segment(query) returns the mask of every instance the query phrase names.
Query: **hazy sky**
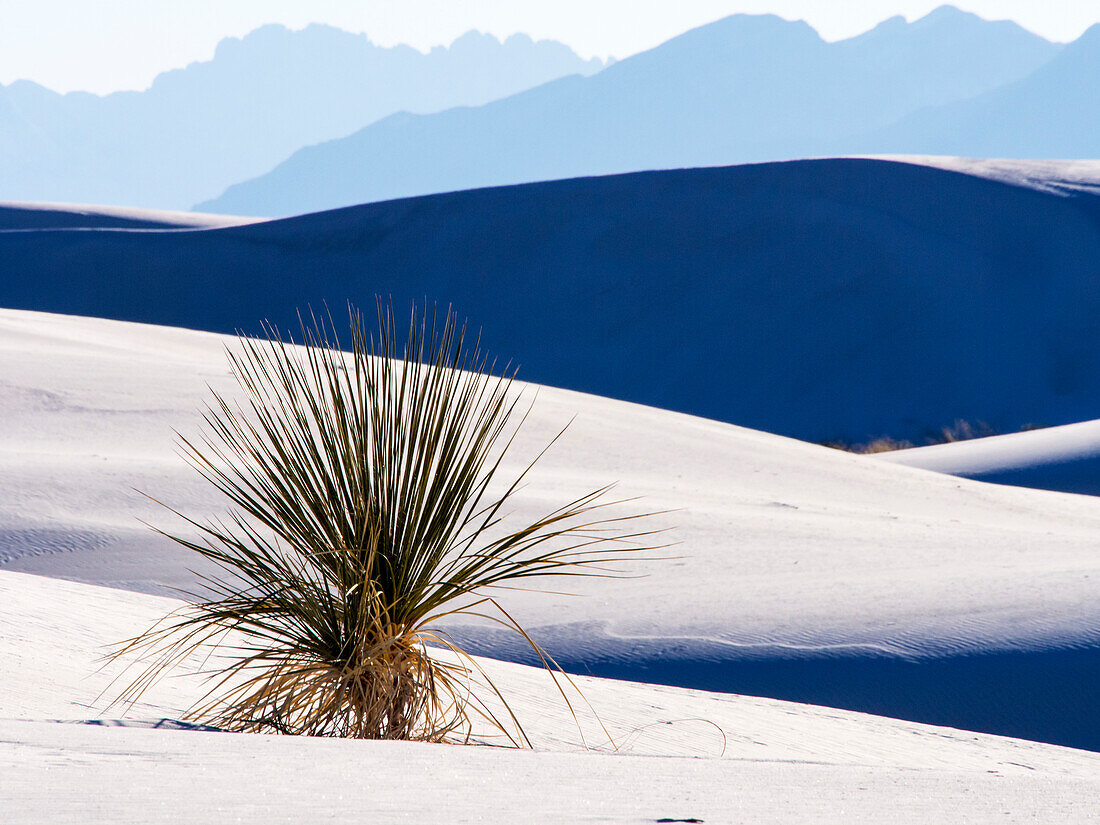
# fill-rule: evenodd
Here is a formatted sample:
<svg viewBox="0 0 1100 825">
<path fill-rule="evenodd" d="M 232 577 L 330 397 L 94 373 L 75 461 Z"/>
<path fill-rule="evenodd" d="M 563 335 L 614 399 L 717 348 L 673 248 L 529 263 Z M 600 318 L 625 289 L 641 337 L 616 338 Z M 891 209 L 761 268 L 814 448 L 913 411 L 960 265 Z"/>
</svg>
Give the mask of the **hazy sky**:
<svg viewBox="0 0 1100 825">
<path fill-rule="evenodd" d="M 586 57 L 594 55 L 623 57 L 654 45 L 689 28 L 738 12 L 772 12 L 787 18 L 808 20 L 829 41 L 856 34 L 897 13 L 914 20 L 942 3 L 935 0 L 94 0 L 0 0 L 0 84 L 27 77 L 59 91 L 82 89 L 103 93 L 119 89 L 144 89 L 158 72 L 211 58 L 216 43 L 225 36 L 240 36 L 264 23 L 279 22 L 296 29 L 316 20 L 368 35 L 383 46 L 404 42 L 422 49 L 450 41 L 471 28 L 503 36 L 516 32 L 561 40 Z M 1014 19 L 1025 27 L 1056 41 L 1072 40 L 1100 18 L 1100 0 L 960 0 L 954 4 L 990 19 Z"/>
</svg>

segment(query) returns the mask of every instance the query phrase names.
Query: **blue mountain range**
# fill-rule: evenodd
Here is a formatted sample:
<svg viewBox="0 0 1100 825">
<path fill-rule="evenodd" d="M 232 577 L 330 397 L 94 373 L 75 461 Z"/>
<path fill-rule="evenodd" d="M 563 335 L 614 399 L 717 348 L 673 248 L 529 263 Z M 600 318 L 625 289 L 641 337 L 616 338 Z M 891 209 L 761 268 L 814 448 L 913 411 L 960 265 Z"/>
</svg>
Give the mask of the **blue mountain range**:
<svg viewBox="0 0 1100 825">
<path fill-rule="evenodd" d="M 692 167 L 873 152 L 929 153 L 945 143 L 935 135 L 954 136 L 952 150 L 967 155 L 978 137 L 1012 129 L 1011 98 L 1046 73 L 1053 78 L 1041 88 L 1053 96 L 1049 130 L 1062 126 L 1083 137 L 1072 157 L 1100 154 L 1100 131 L 1074 127 L 1100 112 L 1100 73 L 1074 73 L 1080 54 L 1100 55 L 1087 37 L 1065 50 L 1009 22 L 991 22 L 948 6 L 912 23 L 894 17 L 861 36 L 834 43 L 825 42 L 809 25 L 769 16 L 738 15 L 692 30 L 651 50 L 623 60 L 590 77 L 570 76 L 480 107 L 458 108 L 430 115 L 396 114 L 342 139 L 302 149 L 266 175 L 229 188 L 222 197 L 200 204 L 202 210 L 238 214 L 287 215 L 391 198 L 495 185 L 650 169 Z M 979 110 L 987 96 L 1006 95 L 1004 126 L 993 127 Z M 1023 156 L 1050 156 L 1034 129 L 1017 146 Z M 956 135 L 953 123 L 971 117 L 973 130 Z M 1076 111 L 1085 99 L 1086 115 Z"/>
<path fill-rule="evenodd" d="M 449 45 L 423 53 L 407 46 L 381 48 L 363 36 L 316 24 L 297 32 L 272 24 L 243 37 L 222 40 L 212 60 L 161 74 L 148 90 L 99 96 L 81 92 L 60 95 L 27 80 L 0 87 L 0 201 L 53 201 L 185 209 L 224 190 L 230 184 L 266 172 L 300 147 L 349 134 L 396 111 L 431 112 L 456 106 L 481 104 L 564 75 L 594 72 L 604 66 L 600 60 L 584 61 L 562 44 L 515 35 L 502 43 L 492 36 L 470 32 Z"/>
</svg>

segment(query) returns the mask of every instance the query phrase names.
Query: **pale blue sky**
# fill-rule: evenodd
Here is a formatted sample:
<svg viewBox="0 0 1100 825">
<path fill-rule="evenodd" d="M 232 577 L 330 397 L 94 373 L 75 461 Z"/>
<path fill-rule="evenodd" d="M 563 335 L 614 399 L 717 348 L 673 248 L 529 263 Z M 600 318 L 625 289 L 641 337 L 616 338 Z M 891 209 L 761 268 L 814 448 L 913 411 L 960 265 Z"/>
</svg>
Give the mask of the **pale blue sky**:
<svg viewBox="0 0 1100 825">
<path fill-rule="evenodd" d="M 59 91 L 82 89 L 103 93 L 115 90 L 146 88 L 157 72 L 211 58 L 216 43 L 225 36 L 240 36 L 264 23 L 279 22 L 296 29 L 316 20 L 366 34 L 384 46 L 404 41 L 421 49 L 448 42 L 469 29 L 479 29 L 502 37 L 515 32 L 564 41 L 586 57 L 594 55 L 623 57 L 650 47 L 689 28 L 738 12 L 772 12 L 787 18 L 808 20 L 829 41 L 853 35 L 896 13 L 915 19 L 941 4 L 942 0 L 97 0 L 0 0 L 0 83 L 27 77 Z M 1011 19 L 1053 40 L 1069 41 L 1100 19 L 1100 0 L 960 0 L 953 4 L 991 19 Z"/>
</svg>

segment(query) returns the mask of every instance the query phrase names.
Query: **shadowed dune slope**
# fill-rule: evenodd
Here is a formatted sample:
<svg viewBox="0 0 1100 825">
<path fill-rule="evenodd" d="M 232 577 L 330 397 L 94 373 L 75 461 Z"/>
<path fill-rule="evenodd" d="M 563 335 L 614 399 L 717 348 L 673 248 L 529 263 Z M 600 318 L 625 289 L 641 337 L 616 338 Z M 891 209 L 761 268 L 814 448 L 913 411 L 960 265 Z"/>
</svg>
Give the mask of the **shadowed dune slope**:
<svg viewBox="0 0 1100 825">
<path fill-rule="evenodd" d="M 926 166 L 870 159 L 838 159 L 621 175 L 462 192 L 368 205 L 245 226 L 191 232 L 55 231 L 0 233 L 0 259 L 9 275 L 0 286 L 0 305 L 222 331 L 255 330 L 263 317 L 293 327 L 296 307 L 371 303 L 376 293 L 392 295 L 399 305 L 414 300 L 450 303 L 481 327 L 492 350 L 514 356 L 528 380 L 659 406 L 811 440 L 859 440 L 887 434 L 920 442 L 927 432 L 961 418 L 1009 432 L 1030 423 L 1059 424 L 1095 417 L 1100 404 L 1100 350 L 1095 345 L 1100 315 L 1100 200 L 1087 189 L 1054 192 Z"/>
</svg>

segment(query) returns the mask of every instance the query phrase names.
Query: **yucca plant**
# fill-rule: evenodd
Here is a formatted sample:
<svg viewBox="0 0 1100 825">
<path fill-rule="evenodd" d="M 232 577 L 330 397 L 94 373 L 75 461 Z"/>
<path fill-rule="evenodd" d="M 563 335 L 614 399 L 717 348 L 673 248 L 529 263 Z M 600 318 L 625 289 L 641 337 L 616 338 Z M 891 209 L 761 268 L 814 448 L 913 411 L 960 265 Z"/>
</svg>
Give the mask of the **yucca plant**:
<svg viewBox="0 0 1100 825">
<path fill-rule="evenodd" d="M 525 636 L 549 669 L 553 663 L 491 596 L 494 588 L 549 575 L 606 575 L 606 563 L 631 557 L 646 532 L 631 526 L 640 515 L 608 515 L 607 487 L 587 493 L 533 522 L 511 525 L 503 512 L 539 455 L 513 478 L 501 479 L 502 460 L 526 414 L 508 368 L 498 371 L 449 310 L 441 322 L 413 313 L 402 339 L 391 307 L 379 301 L 377 336 L 369 334 L 358 311 L 349 310 L 350 334 L 345 352 L 330 316 L 301 325 L 303 341 L 296 345 L 269 325 L 262 337 L 245 337 L 228 353 L 243 401 L 216 395 L 206 410 L 203 436 L 180 440 L 183 455 L 231 504 L 227 517 L 206 522 L 183 516 L 194 531 L 190 537 L 163 534 L 215 564 L 220 573 L 203 578 L 204 593 L 191 594 L 194 602 L 118 648 L 114 656 L 145 660 L 144 670 L 119 695 L 123 701 L 136 701 L 146 688 L 191 655 L 212 653 L 211 689 L 189 713 L 189 719 L 227 729 L 375 739 L 468 740 L 475 716 L 490 722 L 516 744 L 528 742 L 514 714 L 492 712 L 474 683 L 503 698 L 473 660 L 440 629 L 439 621 L 461 615 L 493 618 Z"/>
</svg>

